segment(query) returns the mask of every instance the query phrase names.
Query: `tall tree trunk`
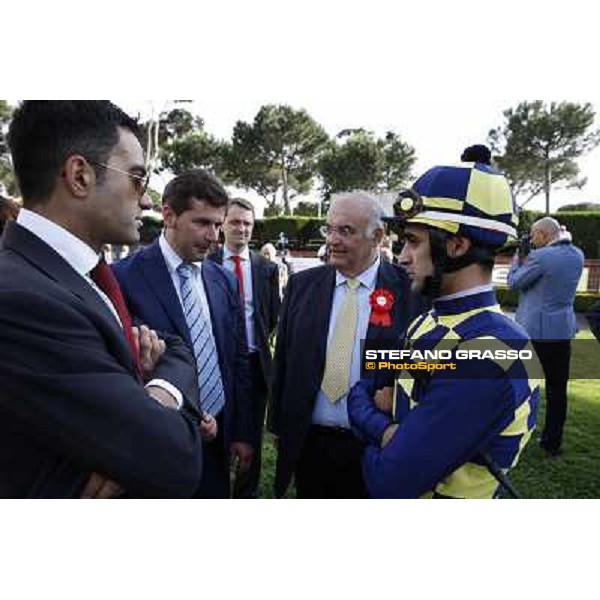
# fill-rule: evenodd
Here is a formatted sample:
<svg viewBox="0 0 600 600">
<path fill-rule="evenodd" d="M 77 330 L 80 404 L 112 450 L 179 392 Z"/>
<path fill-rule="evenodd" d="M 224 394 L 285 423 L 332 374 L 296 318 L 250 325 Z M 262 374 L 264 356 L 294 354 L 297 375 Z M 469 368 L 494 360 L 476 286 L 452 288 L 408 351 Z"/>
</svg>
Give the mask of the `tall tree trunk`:
<svg viewBox="0 0 600 600">
<path fill-rule="evenodd" d="M 155 121 L 154 134 L 154 143 L 153 154 L 151 158 L 151 165 L 154 169 L 158 160 L 159 152 L 160 151 L 159 146 L 159 134 L 160 118 L 160 114 Z"/>
<path fill-rule="evenodd" d="M 287 170 L 285 164 L 285 155 L 282 154 L 281 161 L 281 170 L 283 189 L 284 215 L 290 215 L 291 213 L 290 206 L 288 194 L 288 183 Z"/>
<path fill-rule="evenodd" d="M 551 169 L 549 156 L 549 152 L 550 151 L 546 150 L 545 163 L 545 173 L 544 188 L 546 203 L 546 215 L 550 215 L 550 201 L 551 179 Z"/>
<path fill-rule="evenodd" d="M 154 135 L 153 131 L 154 127 L 154 120 L 155 119 L 151 118 L 148 123 L 147 131 L 146 150 L 146 166 L 150 165 L 151 158 L 153 151 L 153 145 Z"/>
</svg>

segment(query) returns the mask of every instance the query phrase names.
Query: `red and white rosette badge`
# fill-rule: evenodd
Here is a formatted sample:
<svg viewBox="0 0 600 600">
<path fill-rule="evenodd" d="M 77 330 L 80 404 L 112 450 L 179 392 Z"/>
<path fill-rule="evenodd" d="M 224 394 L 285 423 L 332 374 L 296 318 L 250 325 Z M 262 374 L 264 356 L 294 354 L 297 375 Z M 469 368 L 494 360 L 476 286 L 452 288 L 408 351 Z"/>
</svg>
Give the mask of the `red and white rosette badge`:
<svg viewBox="0 0 600 600">
<path fill-rule="evenodd" d="M 390 327 L 392 323 L 390 313 L 395 299 L 393 294 L 388 290 L 379 287 L 372 292 L 369 299 L 371 307 L 371 313 L 369 321 L 371 324 L 386 327 Z"/>
</svg>

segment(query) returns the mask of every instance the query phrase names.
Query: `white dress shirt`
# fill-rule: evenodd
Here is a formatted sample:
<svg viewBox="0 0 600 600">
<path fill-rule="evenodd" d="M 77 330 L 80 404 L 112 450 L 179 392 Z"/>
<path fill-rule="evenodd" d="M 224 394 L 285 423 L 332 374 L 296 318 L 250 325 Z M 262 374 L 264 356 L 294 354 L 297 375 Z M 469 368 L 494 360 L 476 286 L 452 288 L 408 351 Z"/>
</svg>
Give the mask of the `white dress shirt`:
<svg viewBox="0 0 600 600">
<path fill-rule="evenodd" d="M 456 299 L 485 292 L 493 291 L 494 289 L 493 284 L 484 284 L 482 285 L 476 286 L 451 294 L 438 297 L 435 301 L 444 301 Z"/>
</svg>

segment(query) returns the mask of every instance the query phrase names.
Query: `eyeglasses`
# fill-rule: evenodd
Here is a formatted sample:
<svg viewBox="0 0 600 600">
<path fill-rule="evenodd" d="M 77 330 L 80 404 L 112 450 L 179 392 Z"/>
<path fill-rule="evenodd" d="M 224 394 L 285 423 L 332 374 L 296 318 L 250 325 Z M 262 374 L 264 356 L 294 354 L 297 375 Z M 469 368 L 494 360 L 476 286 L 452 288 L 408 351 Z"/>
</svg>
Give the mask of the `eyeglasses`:
<svg viewBox="0 0 600 600">
<path fill-rule="evenodd" d="M 137 193 L 139 194 L 139 198 L 142 198 L 146 192 L 148 188 L 151 172 L 152 171 L 148 171 L 144 176 L 134 174 L 130 172 L 119 169 L 106 164 L 88 160 L 92 164 L 106 169 L 124 174 L 130 177 L 133 183 Z"/>
<path fill-rule="evenodd" d="M 319 229 L 322 236 L 325 237 L 329 236 L 335 233 L 342 238 L 348 238 L 357 233 L 357 229 L 351 226 L 346 225 L 344 226 L 334 226 L 326 224 L 320 227 Z"/>
</svg>

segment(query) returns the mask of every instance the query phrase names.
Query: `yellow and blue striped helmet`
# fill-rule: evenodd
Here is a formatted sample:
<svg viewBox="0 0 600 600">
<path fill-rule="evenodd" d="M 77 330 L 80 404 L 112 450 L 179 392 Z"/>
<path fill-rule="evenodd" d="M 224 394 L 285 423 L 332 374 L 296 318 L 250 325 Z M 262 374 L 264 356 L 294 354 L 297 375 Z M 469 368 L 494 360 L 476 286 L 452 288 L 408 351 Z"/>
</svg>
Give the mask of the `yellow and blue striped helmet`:
<svg viewBox="0 0 600 600">
<path fill-rule="evenodd" d="M 462 163 L 456 166 L 437 166 L 430 169 L 417 179 L 408 193 L 401 194 L 394 207 L 396 217 L 404 217 L 405 223 L 416 223 L 443 230 L 453 234 L 460 234 L 488 247 L 498 248 L 517 237 L 516 227 L 518 222 L 515 203 L 508 182 L 504 175 L 491 166 L 481 163 Z"/>
</svg>

